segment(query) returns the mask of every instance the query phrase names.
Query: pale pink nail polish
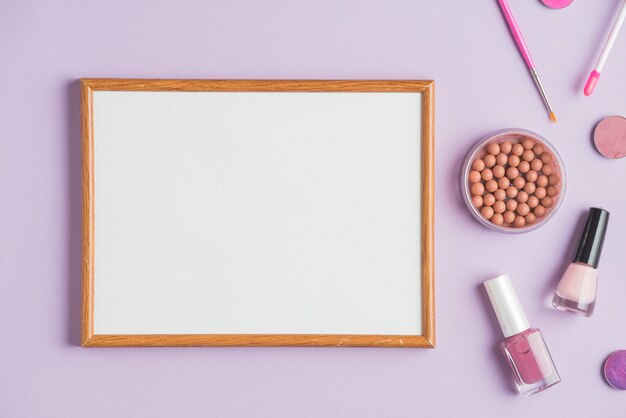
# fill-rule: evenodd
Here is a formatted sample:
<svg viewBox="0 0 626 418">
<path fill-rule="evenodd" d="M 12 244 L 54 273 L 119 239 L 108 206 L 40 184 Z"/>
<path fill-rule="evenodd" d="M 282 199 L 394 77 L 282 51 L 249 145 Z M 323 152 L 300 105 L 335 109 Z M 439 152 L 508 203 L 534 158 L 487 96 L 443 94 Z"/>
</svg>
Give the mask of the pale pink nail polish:
<svg viewBox="0 0 626 418">
<path fill-rule="evenodd" d="M 572 262 L 566 270 L 557 287 L 552 303 L 556 308 L 584 316 L 591 316 L 595 306 L 597 287 L 597 269 L 609 218 L 609 212 L 599 208 L 590 208 L 589 213 Z"/>
<path fill-rule="evenodd" d="M 531 395 L 546 389 L 560 381 L 560 377 L 539 329 L 531 328 L 509 278 L 507 274 L 483 282 L 505 338 L 499 346 L 508 360 L 513 373 L 514 379 L 521 394 L 526 395 Z"/>
</svg>

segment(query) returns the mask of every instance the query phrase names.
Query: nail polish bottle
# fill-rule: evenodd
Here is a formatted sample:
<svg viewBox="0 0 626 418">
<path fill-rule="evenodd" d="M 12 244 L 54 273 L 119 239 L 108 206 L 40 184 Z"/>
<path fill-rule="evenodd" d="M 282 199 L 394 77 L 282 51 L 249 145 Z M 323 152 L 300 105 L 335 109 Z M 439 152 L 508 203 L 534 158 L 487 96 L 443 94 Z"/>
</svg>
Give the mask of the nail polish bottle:
<svg viewBox="0 0 626 418">
<path fill-rule="evenodd" d="M 500 344 L 501 349 L 508 360 L 520 393 L 526 396 L 540 392 L 560 382 L 560 377 L 539 329 L 531 328 L 508 275 L 505 274 L 483 282 L 505 338 Z"/>
<path fill-rule="evenodd" d="M 566 270 L 557 287 L 552 303 L 556 308 L 584 316 L 591 316 L 595 305 L 597 286 L 597 269 L 609 218 L 609 212 L 599 208 L 590 208 L 586 222 L 580 237 L 573 261 Z"/>
</svg>

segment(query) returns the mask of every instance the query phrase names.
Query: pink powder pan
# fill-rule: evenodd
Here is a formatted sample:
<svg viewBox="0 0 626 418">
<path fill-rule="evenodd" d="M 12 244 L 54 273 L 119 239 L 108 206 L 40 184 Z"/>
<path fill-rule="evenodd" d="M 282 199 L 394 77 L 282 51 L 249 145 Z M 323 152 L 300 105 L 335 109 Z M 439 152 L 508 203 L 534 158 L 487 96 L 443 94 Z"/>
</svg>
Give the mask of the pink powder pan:
<svg viewBox="0 0 626 418">
<path fill-rule="evenodd" d="M 570 5 L 573 1 L 574 0 L 542 0 L 543 3 L 547 6 L 553 9 L 558 9 L 566 7 Z"/>
<path fill-rule="evenodd" d="M 626 350 L 620 350 L 612 353 L 607 359 L 604 366 L 604 372 L 605 378 L 610 385 L 616 389 L 622 390 L 626 390 Z"/>
<path fill-rule="evenodd" d="M 596 127 L 594 131 L 594 142 L 597 149 L 601 154 L 607 158 L 616 159 L 626 157 L 626 118 L 619 116 L 610 116 L 601 120 Z"/>
</svg>

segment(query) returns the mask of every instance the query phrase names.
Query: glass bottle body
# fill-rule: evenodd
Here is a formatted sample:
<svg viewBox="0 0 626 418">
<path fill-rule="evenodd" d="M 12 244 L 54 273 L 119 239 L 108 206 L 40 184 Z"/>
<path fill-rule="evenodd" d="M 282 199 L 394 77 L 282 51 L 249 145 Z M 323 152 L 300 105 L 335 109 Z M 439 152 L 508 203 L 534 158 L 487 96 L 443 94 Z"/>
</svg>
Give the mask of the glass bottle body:
<svg viewBox="0 0 626 418">
<path fill-rule="evenodd" d="M 539 329 L 530 328 L 526 330 L 506 338 L 500 345 L 501 349 L 508 360 L 514 375 L 515 381 L 521 394 L 528 396 L 546 389 L 560 381 L 560 377 L 540 331 Z"/>
<path fill-rule="evenodd" d="M 569 265 L 559 283 L 551 304 L 556 308 L 584 316 L 591 316 L 594 310 L 597 290 L 597 270 L 591 266 L 580 262 L 576 262 Z"/>
</svg>

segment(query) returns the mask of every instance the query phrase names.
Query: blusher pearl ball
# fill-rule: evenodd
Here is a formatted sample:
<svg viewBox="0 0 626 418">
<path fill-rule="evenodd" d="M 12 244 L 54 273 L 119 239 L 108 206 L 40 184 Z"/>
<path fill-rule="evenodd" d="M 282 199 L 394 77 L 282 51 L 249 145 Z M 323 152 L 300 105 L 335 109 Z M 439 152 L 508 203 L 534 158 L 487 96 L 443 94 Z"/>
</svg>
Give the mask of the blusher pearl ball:
<svg viewBox="0 0 626 418">
<path fill-rule="evenodd" d="M 519 215 L 523 216 L 527 215 L 530 211 L 530 210 L 529 206 L 525 203 L 520 203 L 517 208 L 516 211 Z"/>
<path fill-rule="evenodd" d="M 518 193 L 518 189 L 517 188 L 513 186 L 509 186 L 506 190 L 506 195 L 510 198 L 514 198 L 516 197 Z M 478 184 L 480 184 L 479 182 Z"/>
<path fill-rule="evenodd" d="M 529 150 L 524 151 L 522 157 L 523 160 L 527 162 L 533 161 L 535 159 L 535 155 L 532 150 L 528 149 Z"/>
<path fill-rule="evenodd" d="M 499 213 L 494 213 L 490 220 L 490 221 L 497 225 L 502 225 L 504 220 L 503 219 L 503 215 Z"/>
<path fill-rule="evenodd" d="M 485 191 L 484 186 L 482 183 L 478 182 L 471 185 L 470 190 L 472 195 L 482 195 L 484 192 Z"/>
<path fill-rule="evenodd" d="M 539 199 L 535 196 L 529 196 L 527 203 L 530 208 L 536 208 L 539 203 Z"/>
<path fill-rule="evenodd" d="M 535 159 L 530 162 L 531 169 L 536 171 L 540 171 L 543 166 L 543 164 L 541 160 L 539 159 Z"/>
<path fill-rule="evenodd" d="M 502 214 L 506 209 L 506 204 L 502 201 L 496 201 L 493 205 L 494 212 L 498 214 Z"/>
<path fill-rule="evenodd" d="M 534 192 L 536 187 L 534 183 L 530 182 L 527 182 L 524 187 L 524 191 L 530 195 L 531 194 Z"/>
<path fill-rule="evenodd" d="M 507 164 L 508 160 L 507 154 L 501 153 L 496 156 L 496 163 L 503 166 Z"/>
<path fill-rule="evenodd" d="M 525 181 L 522 177 L 518 177 L 513 180 L 513 185 L 518 189 L 522 189 L 524 186 L 526 182 Z"/>
<path fill-rule="evenodd" d="M 518 169 L 514 167 L 508 167 L 506 170 L 506 174 L 509 179 L 512 180 L 518 177 L 519 173 Z"/>
<path fill-rule="evenodd" d="M 539 199 L 540 199 L 544 198 L 547 194 L 547 192 L 545 188 L 543 187 L 537 187 L 534 192 L 534 196 L 535 196 Z"/>
<path fill-rule="evenodd" d="M 492 167 L 496 164 L 496 160 L 495 156 L 488 154 L 483 159 L 484 163 L 487 168 L 491 168 Z"/>
<path fill-rule="evenodd" d="M 485 189 L 488 191 L 493 193 L 494 192 L 498 189 L 498 185 L 497 181 L 492 179 L 492 180 L 487 181 L 485 184 Z"/>
<path fill-rule="evenodd" d="M 483 200 L 482 196 L 473 196 L 472 199 L 472 203 L 474 207 L 479 208 L 483 206 Z"/>
<path fill-rule="evenodd" d="M 541 154 L 540 158 L 543 163 L 543 164 L 547 164 L 553 161 L 553 157 L 550 152 L 545 152 Z"/>
<path fill-rule="evenodd" d="M 547 188 L 547 195 L 550 197 L 554 197 L 558 195 L 559 191 L 559 189 L 558 188 L 554 186 L 551 186 Z"/>
<path fill-rule="evenodd" d="M 502 188 L 497 190 L 493 193 L 497 201 L 504 201 L 506 197 L 506 192 Z"/>
<path fill-rule="evenodd" d="M 517 143 L 519 144 L 514 144 L 512 147 L 512 154 L 518 156 L 518 157 L 522 155 L 524 151 L 524 147 L 521 144 Z"/>
<path fill-rule="evenodd" d="M 544 165 L 542 169 L 542 173 L 547 176 L 554 174 L 554 167 L 551 165 Z"/>
<path fill-rule="evenodd" d="M 524 149 L 526 150 L 530 150 L 534 147 L 535 143 L 532 139 L 528 138 L 523 138 L 520 142 Z"/>
<path fill-rule="evenodd" d="M 482 171 L 485 167 L 485 164 L 483 160 L 481 159 L 475 159 L 472 163 L 471 168 L 478 171 Z"/>
<path fill-rule="evenodd" d="M 546 197 L 541 200 L 542 207 L 543 206 L 546 208 L 550 208 L 552 207 L 554 202 L 552 198 L 550 197 Z"/>
<path fill-rule="evenodd" d="M 510 155 L 508 158 L 508 164 L 513 167 L 517 167 L 520 163 L 520 159 L 519 156 L 514 155 Z"/>
<path fill-rule="evenodd" d="M 492 206 L 495 202 L 496 200 L 494 195 L 492 194 L 487 194 L 483 197 L 483 201 L 484 205 L 488 206 Z"/>
<path fill-rule="evenodd" d="M 511 199 L 506 202 L 506 206 L 507 210 L 511 211 L 515 211 L 518 205 L 517 201 L 515 199 Z"/>
<path fill-rule="evenodd" d="M 505 168 L 501 165 L 497 165 L 493 167 L 492 172 L 494 177 L 499 178 L 503 177 L 505 173 Z"/>
<path fill-rule="evenodd" d="M 510 185 L 510 181 L 507 177 L 503 177 L 498 180 L 498 185 L 500 189 L 507 189 Z"/>
<path fill-rule="evenodd" d="M 511 211 L 507 211 L 503 214 L 503 218 L 505 222 L 509 224 L 513 222 L 515 218 L 515 214 Z"/>
<path fill-rule="evenodd" d="M 537 180 L 538 176 L 537 172 L 533 170 L 529 170 L 525 175 L 525 177 L 526 181 L 530 182 L 534 182 Z"/>
<path fill-rule="evenodd" d="M 494 212 L 493 208 L 492 208 L 488 206 L 483 206 L 480 211 L 484 218 L 489 219 L 493 216 Z"/>
<path fill-rule="evenodd" d="M 544 175 L 539 175 L 536 182 L 538 186 L 544 187 L 548 185 L 548 177 Z"/>
<path fill-rule="evenodd" d="M 551 174 L 548 179 L 549 185 L 558 185 L 560 181 L 560 177 L 558 175 L 554 174 Z"/>
<path fill-rule="evenodd" d="M 528 200 L 528 196 L 529 197 L 527 193 L 523 191 L 520 191 L 517 196 L 516 199 L 518 202 L 519 203 L 524 203 Z"/>
<path fill-rule="evenodd" d="M 493 142 L 487 145 L 487 152 L 492 155 L 498 155 L 500 152 L 500 147 L 497 143 Z"/>
<path fill-rule="evenodd" d="M 526 161 L 521 161 L 518 167 L 518 168 L 521 173 L 525 173 L 529 171 L 530 169 L 530 164 Z"/>
<path fill-rule="evenodd" d="M 535 209 L 534 207 L 533 213 L 539 218 L 543 217 L 546 213 L 547 211 L 545 207 L 540 205 L 538 205 Z"/>
</svg>

